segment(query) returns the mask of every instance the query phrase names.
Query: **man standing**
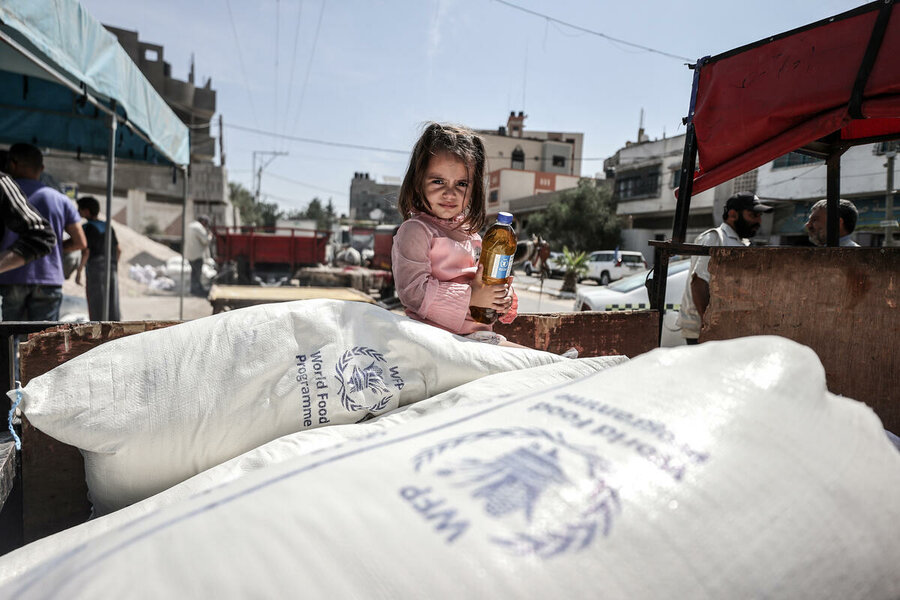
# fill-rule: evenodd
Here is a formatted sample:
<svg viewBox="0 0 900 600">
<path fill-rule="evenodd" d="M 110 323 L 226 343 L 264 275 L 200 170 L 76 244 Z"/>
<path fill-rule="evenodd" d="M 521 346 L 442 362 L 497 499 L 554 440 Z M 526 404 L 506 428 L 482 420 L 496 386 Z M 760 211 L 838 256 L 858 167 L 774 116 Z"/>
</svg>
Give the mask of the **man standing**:
<svg viewBox="0 0 900 600">
<path fill-rule="evenodd" d="M 811 209 L 808 219 L 805 225 L 810 241 L 817 246 L 825 246 L 827 242 L 827 200 L 823 199 L 814 204 Z M 848 200 L 840 199 L 838 208 L 839 220 L 839 247 L 860 247 L 857 243 L 851 239 L 851 235 L 855 228 L 858 218 L 858 211 L 853 203 Z"/>
<path fill-rule="evenodd" d="M 186 235 L 184 253 L 184 258 L 189 262 L 191 269 L 190 295 L 206 297 L 207 291 L 201 282 L 202 267 L 206 259 L 210 258 L 210 246 L 212 239 L 212 235 L 210 231 L 210 220 L 206 215 L 202 215 L 188 225 Z"/>
<path fill-rule="evenodd" d="M 87 242 L 87 247 L 82 251 L 75 281 L 79 286 L 82 282 L 82 272 L 86 269 L 86 295 L 90 321 L 98 321 L 103 319 L 104 290 L 107 282 L 106 271 L 106 243 L 105 236 L 107 223 L 99 219 L 100 205 L 98 200 L 90 195 L 77 200 L 79 214 L 86 219 L 83 229 Z M 117 321 L 121 319 L 117 279 L 117 265 L 121 254 L 114 228 L 110 224 L 111 248 L 111 267 L 109 281 L 108 306 L 108 320 Z"/>
<path fill-rule="evenodd" d="M 12 178 L 5 173 L 0 172 L 0 234 L 5 240 L 5 233 L 11 231 L 18 235 L 12 244 L 0 251 L 0 273 L 15 269 L 49 253 L 56 244 L 56 238 L 49 224 L 28 202 L 21 190 Z"/>
<path fill-rule="evenodd" d="M 698 236 L 694 243 L 706 246 L 748 246 L 751 238 L 755 235 L 761 224 L 761 213 L 772 212 L 773 208 L 763 203 L 756 195 L 750 192 L 740 192 L 727 199 L 723 214 L 723 222 L 719 227 L 708 230 Z M 693 256 L 677 322 L 681 327 L 682 336 L 686 339 L 687 344 L 697 344 L 704 315 L 709 304 L 709 256 Z"/>
<path fill-rule="evenodd" d="M 56 236 L 57 242 L 49 254 L 20 268 L 0 275 L 0 295 L 2 299 L 2 313 L 4 321 L 55 321 L 59 319 L 59 310 L 62 302 L 63 266 L 62 253 L 83 249 L 87 246 L 80 224 L 80 218 L 73 204 L 67 196 L 40 182 L 40 176 L 44 169 L 42 155 L 39 149 L 32 145 L 19 143 L 12 146 L 8 154 L 8 171 L 14 177 L 30 203 L 49 223 Z M 11 248 L 17 239 L 16 234 L 7 231 L 2 242 L 2 248 Z M 71 237 L 63 243 L 63 231 Z"/>
</svg>

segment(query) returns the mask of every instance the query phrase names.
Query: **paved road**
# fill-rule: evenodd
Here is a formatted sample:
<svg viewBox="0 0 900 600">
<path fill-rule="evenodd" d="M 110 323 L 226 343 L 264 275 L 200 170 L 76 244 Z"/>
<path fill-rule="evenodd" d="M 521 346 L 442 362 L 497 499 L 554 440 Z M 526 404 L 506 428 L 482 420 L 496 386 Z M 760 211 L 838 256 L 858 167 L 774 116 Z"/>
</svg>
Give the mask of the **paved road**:
<svg viewBox="0 0 900 600">
<path fill-rule="evenodd" d="M 574 296 L 570 295 L 561 298 L 559 290 L 562 284 L 562 279 L 545 279 L 543 283 L 543 289 L 541 293 L 541 283 L 539 278 L 525 275 L 524 273 L 516 273 L 514 283 L 519 299 L 519 312 L 526 313 L 569 312 L 573 310 Z M 593 285 L 587 282 L 577 287 Z"/>
</svg>

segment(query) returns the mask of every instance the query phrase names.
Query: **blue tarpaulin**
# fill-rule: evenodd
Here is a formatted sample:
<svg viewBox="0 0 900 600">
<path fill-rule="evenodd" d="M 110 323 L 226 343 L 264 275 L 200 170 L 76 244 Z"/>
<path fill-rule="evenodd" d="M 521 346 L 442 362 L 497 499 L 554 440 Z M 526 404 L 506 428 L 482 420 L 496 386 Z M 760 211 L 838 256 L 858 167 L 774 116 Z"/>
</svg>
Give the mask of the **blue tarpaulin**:
<svg viewBox="0 0 900 600">
<path fill-rule="evenodd" d="M 126 127 L 118 127 L 116 137 L 116 157 L 159 163 L 189 164 L 189 131 L 146 79 L 115 38 L 75 0 L 4 0 L 0 7 L 0 85 L 0 142 L 28 142 L 38 146 L 101 155 L 108 154 L 109 136 L 108 117 L 90 99 L 107 108 L 114 102 L 116 113 L 125 120 Z"/>
</svg>

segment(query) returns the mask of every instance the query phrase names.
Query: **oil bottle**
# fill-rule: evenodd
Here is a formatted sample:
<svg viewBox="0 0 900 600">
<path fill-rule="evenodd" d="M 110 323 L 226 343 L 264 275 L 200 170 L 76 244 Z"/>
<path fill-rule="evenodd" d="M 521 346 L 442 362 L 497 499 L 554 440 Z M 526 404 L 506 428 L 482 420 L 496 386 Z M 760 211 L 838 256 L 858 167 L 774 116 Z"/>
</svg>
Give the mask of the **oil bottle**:
<svg viewBox="0 0 900 600">
<path fill-rule="evenodd" d="M 511 273 L 513 259 L 517 244 L 517 236 L 512 226 L 513 214 L 506 212 L 499 212 L 497 220 L 488 230 L 483 239 L 479 263 L 483 265 L 482 282 L 487 285 L 503 284 Z M 493 309 L 471 306 L 469 311 L 473 319 L 479 323 L 492 324 L 501 316 Z"/>
</svg>

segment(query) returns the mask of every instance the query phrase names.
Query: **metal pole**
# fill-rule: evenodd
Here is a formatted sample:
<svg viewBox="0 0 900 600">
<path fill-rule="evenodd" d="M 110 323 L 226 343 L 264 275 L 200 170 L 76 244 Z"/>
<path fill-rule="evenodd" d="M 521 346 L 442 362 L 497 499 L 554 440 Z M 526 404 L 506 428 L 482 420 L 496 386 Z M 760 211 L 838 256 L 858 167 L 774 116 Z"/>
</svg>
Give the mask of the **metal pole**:
<svg viewBox="0 0 900 600">
<path fill-rule="evenodd" d="M 116 101 L 112 99 L 110 103 L 113 113 L 110 117 L 110 126 L 107 168 L 106 211 L 106 228 L 104 236 L 105 258 L 105 279 L 101 289 L 103 299 L 101 320 L 105 321 L 109 320 L 109 312 L 112 264 L 112 229 L 111 225 L 112 217 L 112 198 L 114 186 L 115 146 L 115 140 L 117 129 L 117 120 L 115 115 L 116 107 Z"/>
<path fill-rule="evenodd" d="M 826 225 L 827 237 L 826 247 L 839 247 L 839 213 L 838 209 L 840 196 L 840 171 L 841 151 L 833 151 L 826 160 L 827 173 L 826 174 L 827 189 L 826 194 L 827 202 L 826 207 L 827 221 Z"/>
<path fill-rule="evenodd" d="M 179 320 L 184 320 L 183 306 L 184 296 L 184 266 L 186 261 L 185 256 L 186 233 L 187 229 L 186 211 L 188 196 L 188 171 L 187 167 L 182 167 L 183 187 L 182 222 L 181 247 L 181 257 L 179 305 Z"/>
<path fill-rule="evenodd" d="M 897 226 L 894 216 L 893 207 L 894 183 L 894 163 L 896 154 L 896 150 L 892 150 L 887 153 L 887 161 L 886 165 L 887 169 L 886 190 L 886 207 L 884 227 L 885 235 L 883 246 L 890 247 L 897 245 L 893 237 L 893 233 Z"/>
</svg>

